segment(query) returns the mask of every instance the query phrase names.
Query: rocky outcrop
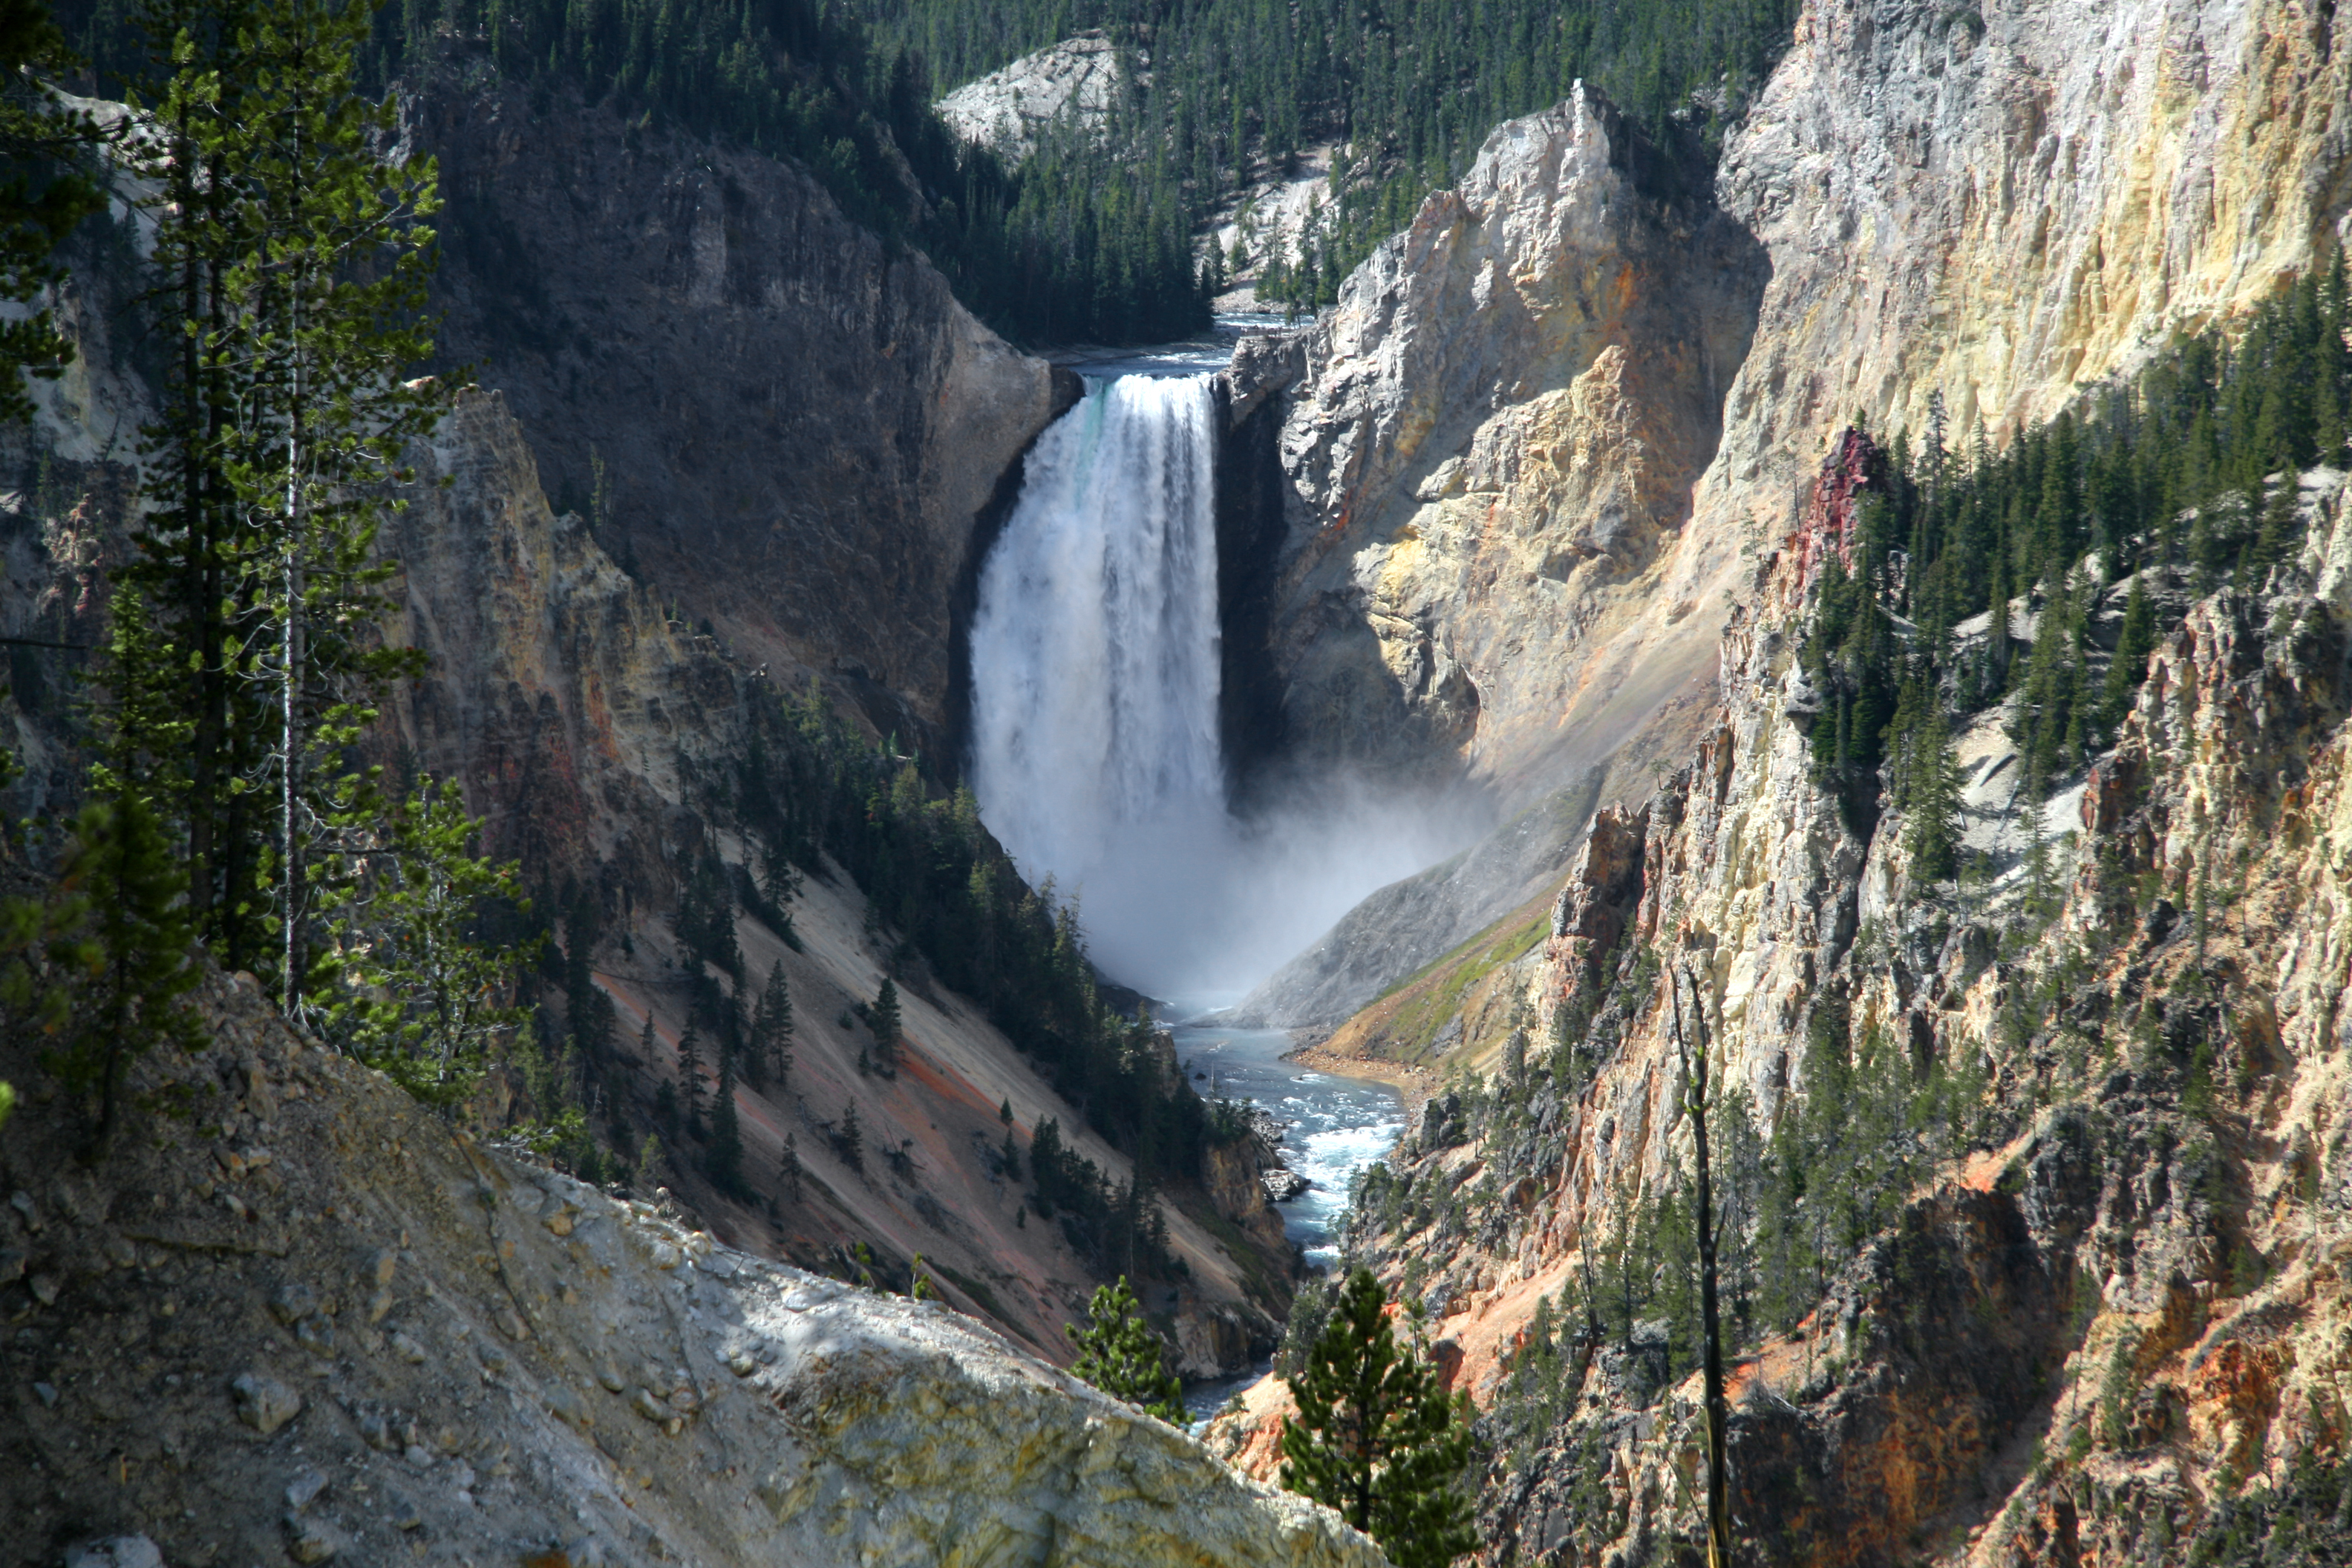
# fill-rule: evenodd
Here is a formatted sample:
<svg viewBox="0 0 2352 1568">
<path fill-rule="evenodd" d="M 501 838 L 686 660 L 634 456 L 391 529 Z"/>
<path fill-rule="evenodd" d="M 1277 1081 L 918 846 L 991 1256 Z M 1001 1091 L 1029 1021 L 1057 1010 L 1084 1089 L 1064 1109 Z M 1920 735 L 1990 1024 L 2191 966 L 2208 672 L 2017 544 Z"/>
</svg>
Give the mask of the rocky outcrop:
<svg viewBox="0 0 2352 1568">
<path fill-rule="evenodd" d="M 955 89 L 939 100 L 935 109 L 952 132 L 1017 164 L 1045 139 L 1059 132 L 1095 137 L 1132 89 L 1121 51 L 1097 28 L 1080 33 Z"/>
<path fill-rule="evenodd" d="M 467 389 L 419 455 L 415 498 L 388 526 L 386 550 L 400 564 L 390 637 L 425 651 L 430 662 L 393 710 L 394 729 L 418 765 L 466 783 L 470 808 L 490 821 L 489 845 L 555 885 L 566 879 L 616 881 L 652 904 L 673 880 L 661 826 L 690 795 L 688 770 L 741 751 L 741 671 L 708 639 L 674 619 L 598 545 L 585 519 L 550 509 L 532 453 L 503 393 Z"/>
<path fill-rule="evenodd" d="M 67 1098 L 49 1096 L 25 1040 L 0 1041 L 0 1074 L 33 1090 L 0 1142 L 0 1499 L 12 1561 L 210 1562 L 383 1563 L 429 1552 L 452 1561 L 591 1563 L 1219 1563 L 1379 1568 L 1378 1550 L 1322 1509 L 1240 1479 L 1190 1438 L 1054 1371 L 942 1306 L 877 1295 L 729 1250 L 644 1202 L 622 1201 L 467 1138 L 384 1080 L 287 1032 L 247 981 L 213 974 L 200 994 L 210 1045 L 140 1064 L 134 1091 L 176 1115 L 142 1115 L 113 1161 L 89 1171 L 72 1159 L 83 1123 Z"/>
<path fill-rule="evenodd" d="M 1465 772 L 1522 783 L 1554 773 L 1565 759 L 1592 763 L 1673 691 L 1685 670 L 1597 673 L 1594 656 L 1619 623 L 1655 600 L 1661 552 L 1688 521 L 1691 488 L 1715 451 L 1722 389 L 1742 363 L 1766 273 L 1756 246 L 1703 203 L 1653 196 L 1635 166 L 1658 158 L 1599 96 L 1580 89 L 1570 101 L 1494 132 L 1459 189 L 1430 196 L 1408 231 L 1380 247 L 1306 338 L 1304 374 L 1286 394 L 1280 457 L 1294 507 L 1275 649 L 1291 692 L 1286 714 L 1294 745 L 1303 755 L 1406 774 Z"/>
<path fill-rule="evenodd" d="M 1053 375 L 1045 363 L 1015 353 L 967 313 L 922 256 L 858 227 L 800 167 L 741 149 L 632 125 L 614 110 L 536 100 L 522 88 L 498 86 L 460 58 L 446 61 L 403 93 L 403 146 L 436 155 L 447 201 L 437 290 L 443 353 L 507 396 L 560 510 L 583 515 L 606 550 L 698 626 L 707 623 L 751 666 L 820 672 L 882 731 L 935 735 L 949 704 L 958 587 L 974 568 L 974 523 L 1023 450 L 1055 412 Z"/>
<path fill-rule="evenodd" d="M 1298 1195 L 1306 1184 L 1284 1165 L 1277 1152 L 1254 1131 L 1209 1151 L 1202 1182 L 1218 1214 L 1278 1248 L 1287 1246 L 1282 1217 L 1273 1204 Z"/>
</svg>

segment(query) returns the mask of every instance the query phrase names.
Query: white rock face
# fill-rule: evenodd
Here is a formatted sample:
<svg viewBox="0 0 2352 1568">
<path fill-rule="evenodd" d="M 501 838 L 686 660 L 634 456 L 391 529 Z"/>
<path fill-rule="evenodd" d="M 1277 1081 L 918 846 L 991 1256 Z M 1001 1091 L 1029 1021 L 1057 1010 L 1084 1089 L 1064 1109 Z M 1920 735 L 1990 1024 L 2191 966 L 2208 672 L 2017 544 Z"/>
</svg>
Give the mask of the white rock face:
<svg viewBox="0 0 2352 1568">
<path fill-rule="evenodd" d="M 1030 154 L 1058 122 L 1089 132 L 1100 129 L 1128 81 L 1117 48 L 1099 31 L 1084 33 L 1031 55 L 949 93 L 935 106 L 952 132 L 966 140 L 986 146 L 1015 164 Z"/>
<path fill-rule="evenodd" d="M 1622 723 L 1568 733 L 1561 718 L 1592 693 L 1594 650 L 1620 622 L 1654 604 L 1661 553 L 1687 520 L 1691 488 L 1715 448 L 1719 389 L 1742 359 L 1764 280 L 1760 251 L 1705 205 L 1651 199 L 1625 173 L 1639 153 L 1612 108 L 1581 89 L 1563 105 L 1497 128 L 1459 190 L 1431 195 L 1408 231 L 1383 244 L 1344 284 L 1339 302 L 1305 335 L 1305 375 L 1284 409 L 1279 458 L 1293 504 L 1275 652 L 1293 689 L 1288 718 L 1295 741 L 1334 760 L 1407 771 L 1421 763 L 1508 778 L 1551 777 L 1563 752 L 1594 762 L 1622 734 Z M 1601 700 L 1636 718 L 1671 692 L 1633 671 L 1612 676 Z"/>
<path fill-rule="evenodd" d="M 997 1565 L 1383 1568 L 1378 1549 L 1326 1510 L 1243 1479 L 1185 1434 L 1083 1385 L 941 1305 L 878 1295 L 722 1247 L 646 1203 L 622 1200 L 468 1139 L 376 1075 L 289 1035 L 248 983 L 211 973 L 199 994 L 212 1047 L 142 1058 L 133 1088 L 203 1102 L 228 1126 L 269 1128 L 267 1163 L 224 1162 L 226 1142 L 142 1136 L 95 1174 L 72 1163 L 76 1121 L 33 1109 L 10 1127 L 15 1190 L 0 1206 L 0 1241 L 47 1282 L 48 1299 L 1 1282 L 16 1353 L 37 1354 L 56 1404 L 18 1386 L 6 1399 L 17 1461 L 0 1467 L 0 1508 L 19 1561 L 87 1563 L 406 1561 L 418 1542 L 446 1561 L 593 1564 Z M 0 1077 L 33 1082 L 26 1042 L 0 1038 Z M 149 1361 L 123 1359 L 112 1347 L 163 1323 Z M 245 1415 L 262 1394 L 274 1401 L 267 1422 Z"/>
</svg>

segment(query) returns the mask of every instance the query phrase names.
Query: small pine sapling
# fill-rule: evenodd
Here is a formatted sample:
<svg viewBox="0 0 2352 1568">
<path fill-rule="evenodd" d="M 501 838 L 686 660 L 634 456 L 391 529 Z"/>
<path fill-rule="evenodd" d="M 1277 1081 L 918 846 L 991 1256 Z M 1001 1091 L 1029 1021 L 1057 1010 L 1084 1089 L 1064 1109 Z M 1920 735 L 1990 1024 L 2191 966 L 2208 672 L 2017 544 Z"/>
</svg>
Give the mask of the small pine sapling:
<svg viewBox="0 0 2352 1568">
<path fill-rule="evenodd" d="M 1385 1291 L 1370 1270 L 1358 1269 L 1341 1289 L 1300 1373 L 1286 1380 L 1298 1409 L 1282 1429 L 1282 1486 L 1330 1507 L 1381 1545 L 1396 1568 L 1442 1568 L 1476 1546 L 1469 1500 L 1457 1487 L 1470 1459 L 1471 1434 L 1431 1367 L 1396 1340 Z"/>
<path fill-rule="evenodd" d="M 1075 1375 L 1114 1397 L 1176 1426 L 1186 1423 L 1181 1382 L 1166 1363 L 1164 1341 L 1144 1318 L 1124 1274 L 1115 1285 L 1097 1288 L 1089 1305 L 1086 1330 L 1067 1324 L 1066 1331 L 1080 1352 L 1071 1369 Z"/>
</svg>

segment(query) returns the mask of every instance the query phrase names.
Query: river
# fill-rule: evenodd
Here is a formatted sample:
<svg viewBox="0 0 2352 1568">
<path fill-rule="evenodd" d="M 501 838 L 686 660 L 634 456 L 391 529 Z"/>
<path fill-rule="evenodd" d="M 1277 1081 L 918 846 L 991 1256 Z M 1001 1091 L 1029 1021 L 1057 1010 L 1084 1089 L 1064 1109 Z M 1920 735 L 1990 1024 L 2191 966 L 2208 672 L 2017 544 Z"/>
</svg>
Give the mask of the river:
<svg viewBox="0 0 2352 1568">
<path fill-rule="evenodd" d="M 1328 1268 L 1338 1260 L 1332 1234 L 1345 1209 L 1354 1174 L 1389 1152 L 1403 1131 L 1403 1108 L 1398 1093 L 1386 1084 L 1334 1076 L 1281 1059 L 1294 1046 L 1287 1031 L 1217 1028 L 1212 1015 L 1172 1029 L 1178 1057 L 1203 1097 L 1244 1100 L 1271 1111 L 1285 1126 L 1281 1152 L 1287 1166 L 1314 1184 L 1303 1195 L 1279 1205 L 1289 1238 L 1302 1248 L 1310 1268 Z M 1184 1402 L 1195 1423 L 1207 1420 L 1235 1393 L 1264 1375 L 1271 1363 L 1262 1363 L 1247 1373 L 1189 1386 Z"/>
</svg>

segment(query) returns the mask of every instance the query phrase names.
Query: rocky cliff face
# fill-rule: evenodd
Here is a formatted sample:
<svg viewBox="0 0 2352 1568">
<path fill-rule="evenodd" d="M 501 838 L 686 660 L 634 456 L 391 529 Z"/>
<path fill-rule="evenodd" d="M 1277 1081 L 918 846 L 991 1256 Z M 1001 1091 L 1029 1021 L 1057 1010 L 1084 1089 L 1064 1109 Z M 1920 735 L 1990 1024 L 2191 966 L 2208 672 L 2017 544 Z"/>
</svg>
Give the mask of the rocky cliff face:
<svg viewBox="0 0 2352 1568">
<path fill-rule="evenodd" d="M 2343 13 L 2246 0 L 1943 6 L 1894 0 L 1824 0 L 1804 11 L 1790 52 L 1726 146 L 1708 204 L 1650 198 L 1672 167 L 1638 153 L 1590 97 L 1497 131 L 1460 192 L 1432 196 L 1412 227 L 1367 261 L 1307 337 L 1306 364 L 1277 398 L 1292 511 L 1269 656 L 1286 681 L 1283 718 L 1303 754 L 1496 784 L 1514 811 L 1629 742 L 1678 758 L 1704 720 L 1724 610 L 1791 524 L 1819 455 L 1848 420 L 1924 433 L 1937 399 L 1955 440 L 1981 424 L 1996 442 L 2186 329 L 2242 310 L 2344 227 L 2352 195 L 2351 66 Z M 1412 934 L 1386 982 L 1434 959 L 1517 903 L 1499 898 L 1466 919 Z M 1317 975 L 1291 976 L 1260 1010 L 1306 1022 Z M 1636 804 L 1648 782 L 1624 768 L 1604 799 Z"/>
<path fill-rule="evenodd" d="M 1861 820 L 1813 781 L 1805 740 L 1815 709 L 1792 660 L 1807 577 L 1843 531 L 1835 484 L 1772 560 L 1722 638 L 1723 707 L 1693 759 L 1636 811 L 1601 813 L 1559 900 L 1546 943 L 1518 973 L 1532 1037 L 1569 1008 L 1593 1054 L 1502 1070 L 1483 1094 L 1433 1103 L 1390 1188 L 1370 1195 L 1356 1245 L 1432 1310 L 1432 1330 L 1464 1385 L 1517 1437 L 1488 1477 L 1483 1514 L 1487 1561 L 1638 1559 L 1689 1539 L 1697 1380 L 1662 1385 L 1666 1326 L 1638 1326 L 1629 1346 L 1577 1337 L 1554 1390 L 1532 1393 L 1517 1363 L 1539 1307 L 1576 1319 L 1635 1204 L 1692 1169 L 1692 1123 L 1681 1099 L 1683 1044 L 1705 1029 L 1713 1071 L 1765 1137 L 1825 1088 L 1808 1046 L 1825 1027 L 1892 1043 L 1907 1067 L 1954 1063 L 1997 1109 L 1990 1139 L 1894 1195 L 1893 1222 L 1840 1268 L 1793 1330 L 1767 1336 L 1732 1369 L 1734 1511 L 1760 1561 L 1818 1563 L 2180 1562 L 2227 1527 L 2226 1502 L 2249 1487 L 2285 1492 L 2304 1455 L 2331 1463 L 2351 1237 L 2332 1215 L 2339 1171 L 2347 904 L 2333 845 L 2347 805 L 2346 477 L 2322 468 L 2301 481 L 2308 544 L 2261 595 L 2231 590 L 2183 605 L 2114 748 L 2047 809 L 2058 908 L 2033 912 L 2028 807 L 1979 784 L 2012 755 L 1996 710 L 1960 741 L 1972 784 L 1966 827 L 1997 875 L 1946 897 L 1913 886 L 1899 816 Z"/>
<path fill-rule="evenodd" d="M 914 730 L 935 740 L 950 703 L 958 597 L 975 571 L 974 521 L 1055 407 L 1053 373 L 1044 362 L 1017 353 L 966 313 L 926 260 L 850 223 L 812 177 L 788 163 L 631 125 L 611 110 L 547 101 L 490 79 L 485 63 L 459 58 L 435 69 L 404 96 L 404 145 L 436 156 L 448 201 L 440 281 L 443 353 L 507 396 L 561 510 L 588 518 L 597 540 L 698 626 L 707 622 L 751 664 L 821 672 L 887 731 Z"/>
<path fill-rule="evenodd" d="M 1097 29 L 1081 33 L 1024 58 L 948 93 L 935 107 L 954 133 L 1017 163 L 1055 132 L 1095 135 L 1131 90 L 1129 77 L 1117 47 Z"/>
<path fill-rule="evenodd" d="M 384 1562 L 417 1556 L 530 1564 L 992 1563 L 1303 1564 L 1377 1568 L 1378 1551 L 1323 1510 L 1241 1479 L 1188 1437 L 1039 1363 L 946 1307 L 875 1295 L 731 1250 L 645 1204 L 622 1202 L 465 1137 L 383 1080 L 289 1034 L 247 982 L 214 974 L 200 994 L 212 1044 L 141 1064 L 134 1090 L 175 1114 L 143 1116 L 111 1163 L 87 1171 L 72 1160 L 79 1118 L 36 1092 L 0 1145 L 0 1319 L 4 1321 L 0 1485 L 8 1563 Z M 21 1085 L 40 1083 L 26 1041 L 0 1041 L 0 1071 Z"/>
<path fill-rule="evenodd" d="M 1568 720 L 1580 703 L 1601 704 L 1593 655 L 1621 620 L 1654 598 L 1662 550 L 1689 521 L 1689 492 L 1716 447 L 1721 391 L 1741 363 L 1766 274 L 1757 247 L 1703 202 L 1659 198 L 1637 168 L 1657 159 L 1598 97 L 1581 92 L 1566 104 L 1496 131 L 1459 190 L 1433 195 L 1408 231 L 1385 244 L 1343 285 L 1340 302 L 1306 333 L 1300 379 L 1284 394 L 1279 459 L 1290 488 L 1290 524 L 1272 654 L 1289 689 L 1286 716 L 1293 746 L 1305 756 L 1409 773 L 1442 765 L 1492 777 L 1519 777 L 1568 755 L 1596 762 L 1622 736 Z M 1605 700 L 1644 714 L 1674 690 L 1681 671 Z"/>
</svg>

